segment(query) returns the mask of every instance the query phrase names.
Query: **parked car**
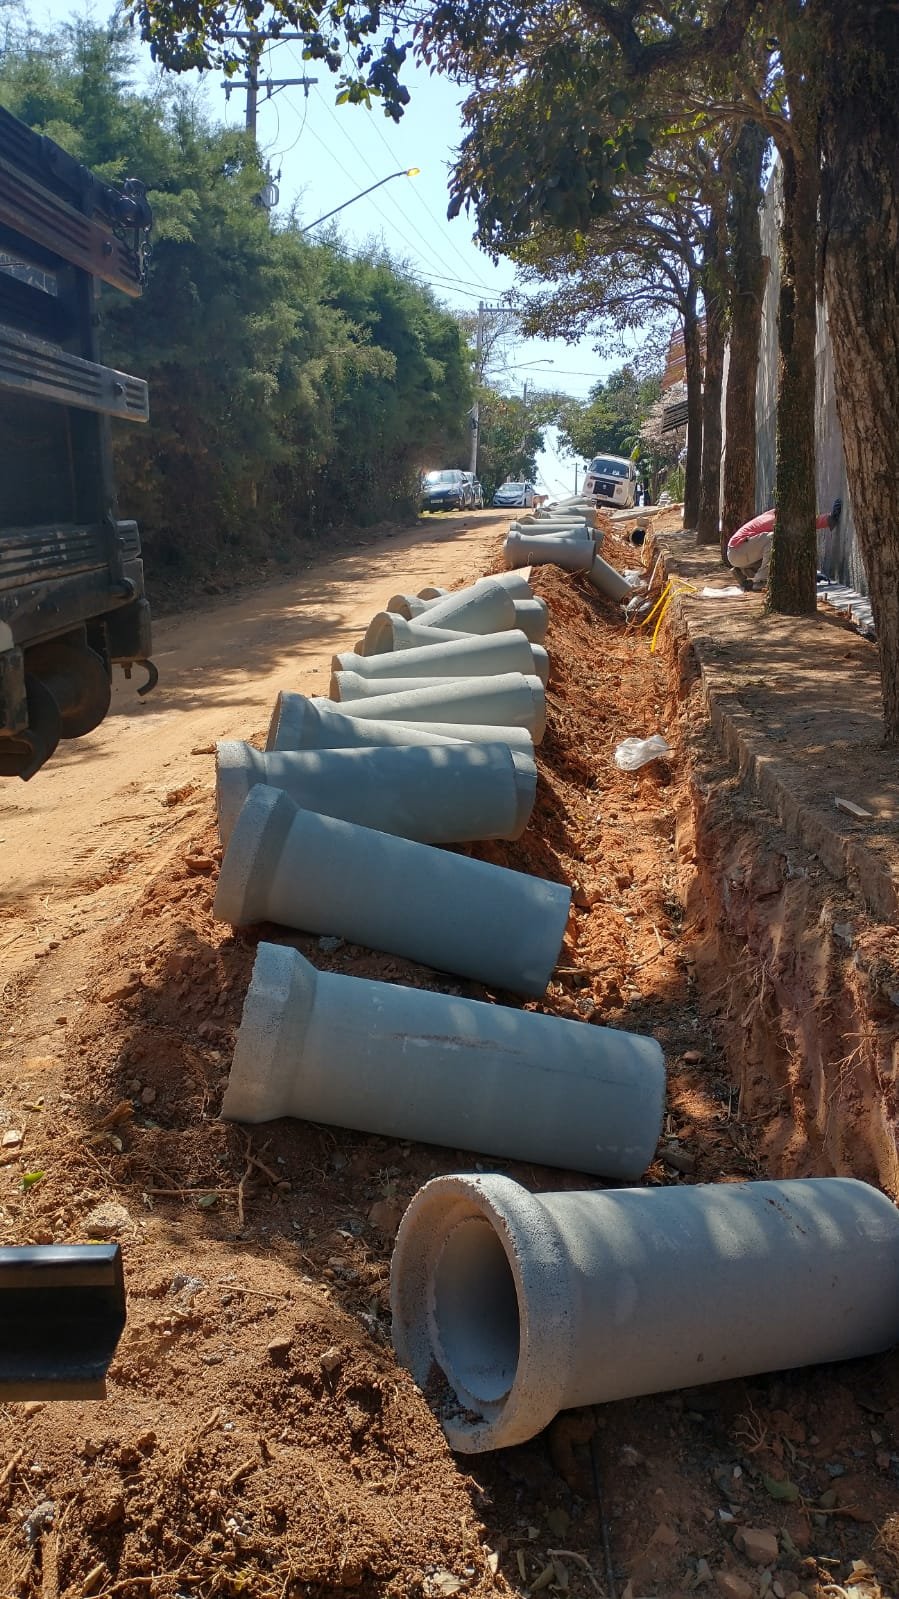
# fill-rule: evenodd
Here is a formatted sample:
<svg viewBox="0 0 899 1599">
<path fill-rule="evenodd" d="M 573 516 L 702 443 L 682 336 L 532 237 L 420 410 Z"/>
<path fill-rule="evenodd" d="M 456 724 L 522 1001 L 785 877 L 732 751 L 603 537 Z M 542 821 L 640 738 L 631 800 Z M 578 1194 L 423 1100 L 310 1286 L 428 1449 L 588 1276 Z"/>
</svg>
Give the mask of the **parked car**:
<svg viewBox="0 0 899 1599">
<path fill-rule="evenodd" d="M 463 476 L 468 490 L 468 508 L 483 509 L 483 490 L 480 482 L 472 472 L 464 472 Z"/>
<path fill-rule="evenodd" d="M 535 500 L 535 485 L 529 481 L 505 482 L 498 487 L 494 495 L 493 503 L 495 507 L 505 508 L 520 507 L 531 508 Z"/>
<path fill-rule="evenodd" d="M 638 476 L 636 463 L 628 459 L 609 455 L 596 457 L 590 462 L 584 482 L 583 492 L 585 496 L 595 498 L 598 503 L 608 505 L 614 508 L 630 508 L 635 505 Z"/>
<path fill-rule="evenodd" d="M 420 506 L 422 510 L 463 510 L 471 504 L 469 485 L 466 481 L 466 474 L 458 469 L 447 469 L 428 472 L 423 476 L 420 496 Z"/>
</svg>

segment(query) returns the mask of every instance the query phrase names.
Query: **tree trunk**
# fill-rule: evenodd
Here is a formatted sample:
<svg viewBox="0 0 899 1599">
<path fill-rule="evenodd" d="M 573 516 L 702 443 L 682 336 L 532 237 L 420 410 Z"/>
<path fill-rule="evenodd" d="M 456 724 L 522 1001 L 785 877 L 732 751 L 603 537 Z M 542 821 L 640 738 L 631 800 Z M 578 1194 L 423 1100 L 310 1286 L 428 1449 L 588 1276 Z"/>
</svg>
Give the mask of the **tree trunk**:
<svg viewBox="0 0 899 1599">
<path fill-rule="evenodd" d="M 712 215 L 706 233 L 703 263 L 703 295 L 705 307 L 706 341 L 703 398 L 703 426 L 700 507 L 697 524 L 697 543 L 718 545 L 720 537 L 720 511 L 722 432 L 722 405 L 725 334 L 720 229 L 716 218 Z"/>
<path fill-rule="evenodd" d="M 815 465 L 815 371 L 817 203 L 819 190 L 817 141 L 808 114 L 803 115 L 797 102 L 803 91 L 796 78 L 796 98 L 790 94 L 794 142 L 782 150 L 784 195 L 778 328 L 780 350 L 777 419 L 775 511 L 777 515 L 766 606 L 772 613 L 815 614 L 817 561 Z"/>
<path fill-rule="evenodd" d="M 867 576 L 880 653 L 887 742 L 899 743 L 899 390 L 899 16 L 872 16 L 869 4 L 842 0 L 830 19 L 840 51 L 830 58 L 824 40 L 819 66 L 825 78 L 822 142 L 825 165 L 822 212 L 825 293 L 834 355 L 837 402 L 856 529 Z"/>
<path fill-rule="evenodd" d="M 760 216 L 762 163 L 767 140 L 764 130 L 752 122 L 742 128 L 732 162 L 730 201 L 731 303 L 730 330 L 730 356 L 725 407 L 725 450 L 722 519 L 722 555 L 731 534 L 756 514 L 756 398 L 764 288 L 766 272 L 761 246 Z"/>
<path fill-rule="evenodd" d="M 684 498 L 684 527 L 695 530 L 699 522 L 703 427 L 702 374 L 703 363 L 699 322 L 696 306 L 696 293 L 693 289 L 683 319 L 688 416 Z"/>
</svg>

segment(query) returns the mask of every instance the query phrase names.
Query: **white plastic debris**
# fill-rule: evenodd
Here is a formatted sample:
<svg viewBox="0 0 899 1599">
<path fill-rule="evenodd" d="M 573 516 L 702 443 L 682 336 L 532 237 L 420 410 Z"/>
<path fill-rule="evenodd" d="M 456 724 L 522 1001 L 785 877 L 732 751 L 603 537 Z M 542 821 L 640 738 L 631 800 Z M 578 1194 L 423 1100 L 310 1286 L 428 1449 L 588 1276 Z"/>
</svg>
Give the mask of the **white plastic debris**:
<svg viewBox="0 0 899 1599">
<path fill-rule="evenodd" d="M 742 597 L 746 591 L 738 585 L 724 586 L 705 586 L 699 592 L 699 597 L 721 599 L 721 598 Z"/>
<path fill-rule="evenodd" d="M 635 771 L 653 760 L 671 753 L 671 747 L 663 736 L 657 734 L 644 739 L 631 737 L 621 742 L 614 751 L 614 762 L 619 769 L 626 771 Z"/>
</svg>

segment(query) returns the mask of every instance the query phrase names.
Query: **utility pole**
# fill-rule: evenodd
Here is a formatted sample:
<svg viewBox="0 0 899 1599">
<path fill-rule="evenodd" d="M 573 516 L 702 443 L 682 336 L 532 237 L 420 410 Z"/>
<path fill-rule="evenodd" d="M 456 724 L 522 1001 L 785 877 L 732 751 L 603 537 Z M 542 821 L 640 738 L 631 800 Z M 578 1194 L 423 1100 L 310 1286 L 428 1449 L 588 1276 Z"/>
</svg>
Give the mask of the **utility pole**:
<svg viewBox="0 0 899 1599">
<path fill-rule="evenodd" d="M 477 389 L 471 416 L 471 443 L 469 471 L 476 477 L 479 440 L 479 399 Z M 481 365 L 482 359 L 486 308 L 482 300 L 478 305 L 478 313 L 476 335 L 476 383 L 479 389 L 481 381 Z"/>
<path fill-rule="evenodd" d="M 479 387 L 483 376 L 481 372 L 487 313 L 498 312 L 507 309 L 501 306 L 491 307 L 479 301 L 476 334 L 476 383 Z M 471 413 L 471 446 L 469 471 L 475 476 L 477 475 L 477 462 L 479 442 L 479 399 L 477 393 Z"/>
<path fill-rule="evenodd" d="M 579 468 L 576 460 L 574 471 L 575 473 L 574 490 L 575 497 L 577 497 L 578 491 L 578 474 Z"/>
<path fill-rule="evenodd" d="M 238 81 L 227 79 L 222 84 L 228 100 L 232 89 L 243 90 L 246 94 L 245 128 L 255 142 L 257 136 L 257 118 L 259 87 L 259 63 L 264 45 L 268 42 L 303 42 L 304 34 L 296 32 L 267 32 L 256 30 L 251 32 L 226 31 L 222 37 L 248 43 L 246 78 Z M 277 89 L 300 85 L 308 97 L 309 88 L 317 83 L 318 79 L 304 76 L 298 78 L 266 79 L 264 85 L 268 99 Z"/>
</svg>

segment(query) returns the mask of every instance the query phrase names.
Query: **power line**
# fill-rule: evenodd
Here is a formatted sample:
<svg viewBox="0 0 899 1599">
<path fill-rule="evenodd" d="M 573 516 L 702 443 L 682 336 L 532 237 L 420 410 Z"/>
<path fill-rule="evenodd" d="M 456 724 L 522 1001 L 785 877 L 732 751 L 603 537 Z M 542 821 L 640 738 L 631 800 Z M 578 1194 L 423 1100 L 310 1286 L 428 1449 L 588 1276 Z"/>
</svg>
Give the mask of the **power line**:
<svg viewBox="0 0 899 1599">
<path fill-rule="evenodd" d="M 314 128 L 310 127 L 309 132 L 313 137 L 331 157 L 334 162 L 352 184 L 358 179 L 348 170 L 324 141 Z M 421 266 L 409 270 L 409 276 L 417 277 L 430 284 L 441 283 L 440 277 L 432 273 L 423 262 L 424 271 Z M 454 280 L 447 279 L 442 282 L 447 287 L 452 287 L 458 293 L 475 298 L 480 298 L 479 294 L 458 286 Z M 394 223 L 392 225 L 414 255 L 420 254 Z"/>
<path fill-rule="evenodd" d="M 413 192 L 431 220 L 441 231 L 450 247 L 462 263 L 466 273 L 472 270 L 469 263 L 465 259 L 452 237 L 447 226 L 435 216 L 420 190 L 416 188 Z M 372 112 L 372 125 L 378 137 L 393 159 L 394 153 L 381 127 L 376 119 L 376 113 Z M 487 286 L 476 281 L 474 286 L 481 288 L 485 292 L 493 292 Z"/>
<path fill-rule="evenodd" d="M 309 132 L 317 141 L 353 185 L 357 184 L 359 177 L 349 172 L 334 152 L 324 141 L 314 128 L 310 127 Z M 390 224 L 403 241 L 406 246 L 421 262 L 429 275 L 432 270 L 416 248 L 394 221 Z"/>
<path fill-rule="evenodd" d="M 404 240 L 425 263 L 430 273 L 436 269 L 438 273 L 442 270 L 443 262 L 439 261 L 420 232 L 402 209 L 395 195 L 388 195 L 384 198 L 394 205 L 404 223 L 409 226 L 424 248 L 424 254 L 420 248 L 410 245 L 408 239 Z M 320 95 L 319 99 L 330 120 L 340 131 L 357 158 L 377 180 L 380 176 L 365 156 L 358 148 L 347 130 L 345 122 L 339 120 L 329 106 L 324 96 Z"/>
<path fill-rule="evenodd" d="M 284 156 L 289 154 L 295 149 L 301 138 L 305 129 L 309 108 L 309 95 L 305 93 L 304 98 L 303 113 L 299 129 L 292 143 L 286 147 L 274 153 L 271 158 L 272 161 L 281 160 Z"/>
</svg>

